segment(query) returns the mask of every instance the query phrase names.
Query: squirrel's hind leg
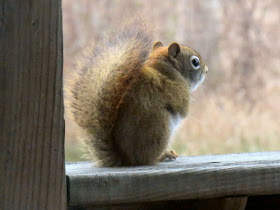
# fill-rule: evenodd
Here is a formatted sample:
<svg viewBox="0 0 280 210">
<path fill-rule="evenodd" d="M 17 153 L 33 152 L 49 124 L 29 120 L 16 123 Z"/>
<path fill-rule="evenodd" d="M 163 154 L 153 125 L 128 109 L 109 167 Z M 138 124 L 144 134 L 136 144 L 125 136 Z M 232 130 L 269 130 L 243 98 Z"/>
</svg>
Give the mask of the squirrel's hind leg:
<svg viewBox="0 0 280 210">
<path fill-rule="evenodd" d="M 120 154 L 121 154 L 124 163 L 128 165 L 134 166 L 139 165 L 152 165 L 158 162 L 163 154 L 166 150 L 168 146 L 168 142 L 170 138 L 170 128 L 169 121 L 164 118 L 169 118 L 168 112 L 161 109 L 156 110 L 158 107 L 153 107 L 150 109 L 135 109 L 131 110 L 127 107 L 124 112 L 121 111 L 117 122 L 114 131 L 115 142 Z M 171 154 L 168 156 L 171 157 Z"/>
</svg>

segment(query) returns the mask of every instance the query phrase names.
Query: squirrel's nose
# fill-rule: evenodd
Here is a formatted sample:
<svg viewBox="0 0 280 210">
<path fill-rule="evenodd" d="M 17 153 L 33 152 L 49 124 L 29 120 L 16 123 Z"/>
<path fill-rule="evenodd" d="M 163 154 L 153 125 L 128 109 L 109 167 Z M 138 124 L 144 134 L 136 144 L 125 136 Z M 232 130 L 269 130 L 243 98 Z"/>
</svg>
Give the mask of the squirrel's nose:
<svg viewBox="0 0 280 210">
<path fill-rule="evenodd" d="M 209 73 L 208 72 L 208 68 L 209 67 L 205 66 L 205 74 Z"/>
</svg>

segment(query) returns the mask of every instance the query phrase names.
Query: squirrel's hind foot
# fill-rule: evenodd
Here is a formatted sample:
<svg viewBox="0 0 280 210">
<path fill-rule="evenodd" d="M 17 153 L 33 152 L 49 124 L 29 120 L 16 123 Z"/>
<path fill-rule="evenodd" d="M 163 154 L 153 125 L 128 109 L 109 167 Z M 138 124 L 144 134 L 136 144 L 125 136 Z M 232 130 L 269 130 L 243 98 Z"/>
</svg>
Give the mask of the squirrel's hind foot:
<svg viewBox="0 0 280 210">
<path fill-rule="evenodd" d="M 161 162 L 167 160 L 165 159 L 172 160 L 177 160 L 175 159 L 179 156 L 178 155 L 175 151 L 171 149 L 171 150 L 166 151 L 166 152 L 160 159 Z"/>
</svg>

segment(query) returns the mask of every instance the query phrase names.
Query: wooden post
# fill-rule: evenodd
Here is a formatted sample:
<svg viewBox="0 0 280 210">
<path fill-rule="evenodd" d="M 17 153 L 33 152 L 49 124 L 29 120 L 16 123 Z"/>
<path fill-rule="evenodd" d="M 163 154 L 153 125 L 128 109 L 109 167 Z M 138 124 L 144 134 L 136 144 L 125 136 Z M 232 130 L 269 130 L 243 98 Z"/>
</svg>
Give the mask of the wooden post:
<svg viewBox="0 0 280 210">
<path fill-rule="evenodd" d="M 62 36 L 62 21 L 61 0 L 43 0 L 39 1 L 31 0 L 0 0 L 0 128 L 0 209 L 6 210 L 13 209 L 66 209 L 66 194 L 64 160 L 64 119 L 62 81 L 63 47 Z"/>
</svg>

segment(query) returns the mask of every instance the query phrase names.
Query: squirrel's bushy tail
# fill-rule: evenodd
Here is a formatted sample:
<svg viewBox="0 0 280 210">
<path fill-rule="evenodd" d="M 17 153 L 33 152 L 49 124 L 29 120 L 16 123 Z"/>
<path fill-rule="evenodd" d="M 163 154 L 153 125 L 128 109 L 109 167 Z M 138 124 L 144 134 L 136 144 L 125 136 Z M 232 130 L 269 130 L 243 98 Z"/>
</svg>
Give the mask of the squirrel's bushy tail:
<svg viewBox="0 0 280 210">
<path fill-rule="evenodd" d="M 122 161 L 114 146 L 114 140 L 111 132 L 117 116 L 119 106 L 131 83 L 138 73 L 147 59 L 151 50 L 153 42 L 153 30 L 151 26 L 140 20 L 135 20 L 124 25 L 121 30 L 115 32 L 105 38 L 98 46 L 90 47 L 85 51 L 84 57 L 80 62 L 78 67 L 71 75 L 71 77 L 67 83 L 66 91 L 66 105 L 74 119 L 84 132 L 85 141 L 90 155 L 94 156 L 102 166 L 122 166 Z"/>
</svg>

